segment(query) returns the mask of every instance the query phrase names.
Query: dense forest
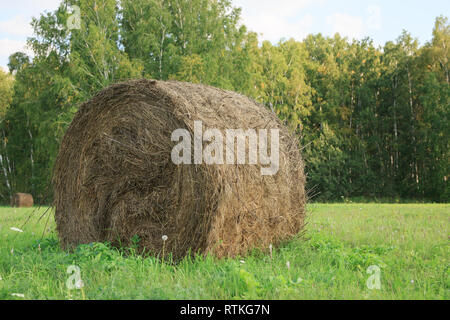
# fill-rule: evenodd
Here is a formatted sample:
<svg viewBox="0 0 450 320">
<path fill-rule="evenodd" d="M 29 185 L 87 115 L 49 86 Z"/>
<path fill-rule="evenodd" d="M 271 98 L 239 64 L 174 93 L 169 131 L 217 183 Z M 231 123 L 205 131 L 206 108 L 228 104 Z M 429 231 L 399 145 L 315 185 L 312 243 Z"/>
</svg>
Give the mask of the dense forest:
<svg viewBox="0 0 450 320">
<path fill-rule="evenodd" d="M 63 2 L 57 11 L 43 14 L 33 20 L 34 36 L 27 41 L 34 54 L 33 58 L 19 52 L 9 57 L 9 74 L 0 71 L 0 201 L 7 204 L 14 192 L 28 192 L 33 194 L 38 203 L 49 203 L 52 197 L 51 174 L 60 141 L 80 103 L 88 99 L 96 92 L 113 83 L 130 78 L 172 79 L 207 84 L 243 93 L 270 108 L 297 134 L 305 158 L 309 192 L 314 200 L 332 201 L 355 197 L 405 199 L 448 202 L 450 198 L 449 114 L 450 110 L 449 66 L 450 46 L 450 25 L 447 17 L 437 17 L 430 42 L 421 46 L 406 30 L 394 41 L 376 48 L 370 38 L 351 41 L 337 34 L 333 37 L 310 35 L 302 41 L 284 39 L 275 45 L 267 41 L 261 42 L 256 34 L 242 25 L 239 8 L 234 8 L 229 0 L 68 0 Z M 68 29 L 67 22 L 74 14 L 70 8 L 75 5 L 80 8 L 80 28 Z"/>
</svg>

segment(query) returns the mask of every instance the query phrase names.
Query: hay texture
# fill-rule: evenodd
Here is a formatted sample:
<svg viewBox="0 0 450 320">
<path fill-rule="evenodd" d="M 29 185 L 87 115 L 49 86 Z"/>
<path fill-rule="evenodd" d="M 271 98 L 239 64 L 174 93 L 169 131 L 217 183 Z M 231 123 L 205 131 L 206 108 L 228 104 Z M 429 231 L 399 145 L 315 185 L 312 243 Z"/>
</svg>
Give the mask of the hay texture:
<svg viewBox="0 0 450 320">
<path fill-rule="evenodd" d="M 33 197 L 31 194 L 23 193 L 17 193 L 13 195 L 12 202 L 12 207 L 32 207 L 34 203 Z"/>
<path fill-rule="evenodd" d="M 190 253 L 211 253 L 219 257 L 243 255 L 253 248 L 267 249 L 270 244 L 276 245 L 297 235 L 304 225 L 305 203 L 305 183 L 304 168 L 297 141 L 275 115 L 266 108 L 239 94 L 208 86 L 171 81 L 133 80 L 106 88 L 80 107 L 63 139 L 55 165 L 53 179 L 57 228 L 62 246 L 69 249 L 83 243 L 108 241 L 117 246 L 130 245 L 132 237 L 138 235 L 140 249 L 153 254 L 171 253 L 176 260 Z M 183 128 L 194 133 L 194 120 L 203 122 L 203 131 L 212 128 L 222 131 L 238 128 L 246 129 L 279 128 L 279 171 L 274 175 L 261 175 L 261 165 L 173 164 L 170 153 L 177 143 L 170 140 L 174 129 Z M 167 235 L 167 241 L 163 242 L 162 235 Z"/>
</svg>

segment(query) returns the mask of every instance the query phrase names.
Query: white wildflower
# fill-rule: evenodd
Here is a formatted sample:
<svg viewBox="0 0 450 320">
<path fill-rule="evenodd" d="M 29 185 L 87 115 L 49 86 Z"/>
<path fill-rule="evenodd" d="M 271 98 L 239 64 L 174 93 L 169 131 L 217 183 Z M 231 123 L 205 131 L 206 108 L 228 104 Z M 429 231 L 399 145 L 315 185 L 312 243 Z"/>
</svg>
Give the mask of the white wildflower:
<svg viewBox="0 0 450 320">
<path fill-rule="evenodd" d="M 167 235 L 163 235 L 162 238 L 162 239 L 164 242 L 168 240 L 168 236 Z"/>
</svg>

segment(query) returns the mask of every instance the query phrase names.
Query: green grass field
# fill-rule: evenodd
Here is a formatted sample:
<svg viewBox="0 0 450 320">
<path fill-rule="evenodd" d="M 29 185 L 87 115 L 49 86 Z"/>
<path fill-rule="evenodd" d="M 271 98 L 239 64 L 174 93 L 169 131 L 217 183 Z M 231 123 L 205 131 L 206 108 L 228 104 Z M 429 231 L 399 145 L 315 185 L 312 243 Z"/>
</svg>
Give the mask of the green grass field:
<svg viewBox="0 0 450 320">
<path fill-rule="evenodd" d="M 36 212 L 24 227 L 25 222 L 34 209 L 0 208 L 0 299 L 354 299 L 449 299 L 450 280 L 449 257 L 449 232 L 450 204 L 312 204 L 308 206 L 309 215 L 307 230 L 304 237 L 295 239 L 273 250 L 272 254 L 255 251 L 248 257 L 216 261 L 213 257 L 186 259 L 176 265 L 161 262 L 153 257 L 143 258 L 135 254 L 133 248 L 119 251 L 104 244 L 82 245 L 72 254 L 60 250 L 55 230 L 55 224 L 50 215 L 39 218 L 45 209 Z M 80 267 L 84 288 L 80 290 L 69 290 L 65 283 L 75 277 L 66 271 L 71 264 Z M 381 288 L 368 289 L 367 280 L 379 276 Z M 379 273 L 371 274 L 367 273 L 368 266 L 379 266 Z M 23 228 L 23 232 L 12 231 L 12 227 Z"/>
</svg>

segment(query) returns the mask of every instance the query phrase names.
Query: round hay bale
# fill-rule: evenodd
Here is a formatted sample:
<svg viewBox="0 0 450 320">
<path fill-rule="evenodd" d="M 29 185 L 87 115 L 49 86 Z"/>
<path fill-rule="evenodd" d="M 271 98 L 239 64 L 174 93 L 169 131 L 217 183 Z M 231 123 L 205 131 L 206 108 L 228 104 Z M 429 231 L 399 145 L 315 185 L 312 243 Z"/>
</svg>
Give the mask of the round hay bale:
<svg viewBox="0 0 450 320">
<path fill-rule="evenodd" d="M 32 207 L 34 203 L 34 202 L 33 198 L 31 194 L 23 193 L 17 193 L 13 195 L 12 202 L 12 207 Z"/>
<path fill-rule="evenodd" d="M 131 244 L 133 237 L 138 236 L 140 249 L 153 254 L 172 253 L 175 260 L 189 253 L 212 253 L 219 257 L 243 255 L 253 248 L 267 249 L 270 244 L 276 245 L 297 235 L 304 225 L 305 205 L 305 184 L 304 167 L 297 140 L 271 111 L 242 95 L 203 85 L 171 81 L 134 80 L 107 87 L 80 107 L 62 141 L 54 169 L 53 181 L 57 229 L 63 248 L 72 248 L 79 244 L 94 242 L 110 242 L 117 247 Z M 174 164 L 171 158 L 172 150 L 178 142 L 173 142 L 171 137 L 174 130 L 182 128 L 194 134 L 194 121 L 201 121 L 204 133 L 207 129 L 217 129 L 225 135 L 227 129 L 279 129 L 279 170 L 273 175 L 261 175 L 261 161 L 256 164 Z M 163 235 L 167 235 L 167 241 L 162 240 Z M 210 142 L 203 142 L 204 149 Z"/>
</svg>

